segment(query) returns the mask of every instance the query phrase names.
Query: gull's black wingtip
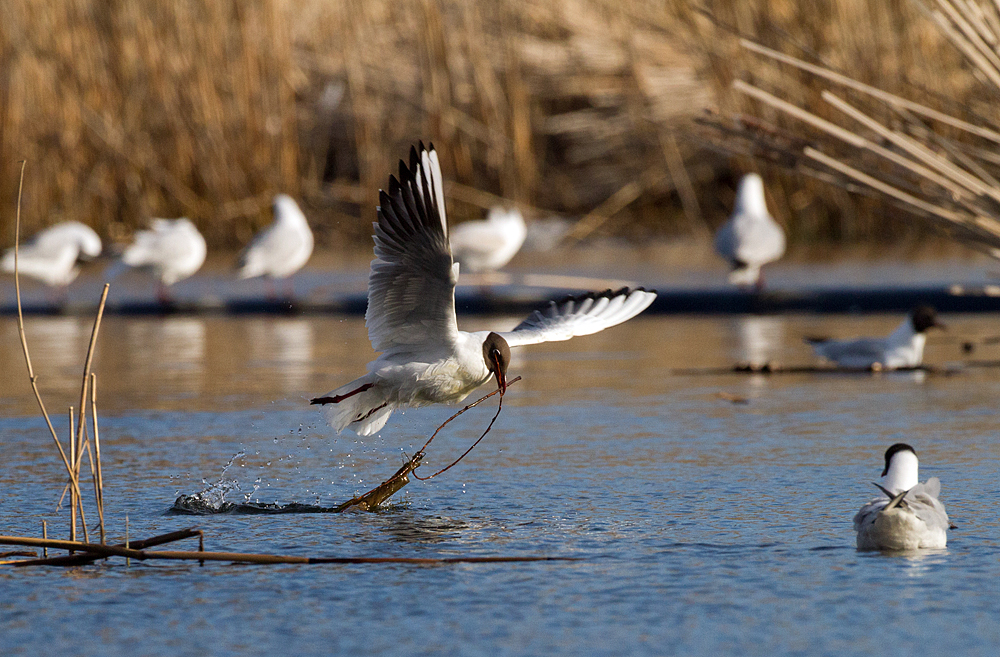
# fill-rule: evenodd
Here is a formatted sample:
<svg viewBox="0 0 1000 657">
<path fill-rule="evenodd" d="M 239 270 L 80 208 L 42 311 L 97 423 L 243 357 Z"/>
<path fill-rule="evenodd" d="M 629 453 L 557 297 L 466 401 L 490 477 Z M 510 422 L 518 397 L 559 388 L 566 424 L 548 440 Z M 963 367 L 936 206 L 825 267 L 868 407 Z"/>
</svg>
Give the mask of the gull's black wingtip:
<svg viewBox="0 0 1000 657">
<path fill-rule="evenodd" d="M 395 195 L 401 190 L 401 185 L 398 179 L 394 175 L 390 174 L 388 188 L 389 186 L 388 194 L 390 197 Z M 400 178 L 405 179 L 401 172 Z M 380 199 L 383 192 L 380 189 Z"/>
</svg>

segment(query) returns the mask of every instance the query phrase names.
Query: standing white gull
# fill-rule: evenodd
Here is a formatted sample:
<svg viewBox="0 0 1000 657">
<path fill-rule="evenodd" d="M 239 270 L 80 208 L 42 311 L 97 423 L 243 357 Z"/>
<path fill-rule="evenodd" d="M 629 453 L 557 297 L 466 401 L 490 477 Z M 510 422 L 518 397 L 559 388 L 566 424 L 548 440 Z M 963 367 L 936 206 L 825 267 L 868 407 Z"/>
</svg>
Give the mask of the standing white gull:
<svg viewBox="0 0 1000 657">
<path fill-rule="evenodd" d="M 736 285 L 763 287 L 762 266 L 781 258 L 785 251 L 786 243 L 785 233 L 779 224 L 770 215 L 767 210 L 762 179 L 758 174 L 747 174 L 741 180 L 738 188 L 734 210 L 729 219 L 716 233 L 714 243 L 716 252 L 731 263 L 732 269 L 729 275 L 729 281 Z"/>
<path fill-rule="evenodd" d="M 79 275 L 78 262 L 98 257 L 102 250 L 102 242 L 96 232 L 88 226 L 76 221 L 69 221 L 55 225 L 40 232 L 18 249 L 18 273 L 37 279 L 50 286 L 66 287 Z M 9 249 L 4 255 L 0 265 L 4 271 L 14 272 L 14 249 Z"/>
<path fill-rule="evenodd" d="M 527 227 L 522 215 L 516 208 L 510 210 L 500 207 L 494 207 L 489 212 L 486 219 L 481 221 L 468 221 L 458 225 L 451 232 L 450 237 L 453 259 L 460 264 L 463 272 L 471 272 L 494 271 L 506 265 L 520 249 L 527 235 Z"/>
<path fill-rule="evenodd" d="M 241 279 L 265 276 L 271 279 L 286 279 L 305 265 L 311 255 L 314 244 L 314 239 L 305 216 L 292 198 L 284 193 L 274 197 L 273 208 L 274 220 L 272 224 L 258 233 L 242 252 L 238 264 L 239 270 L 237 275 Z"/>
<path fill-rule="evenodd" d="M 162 303 L 169 300 L 165 288 L 194 274 L 204 263 L 207 252 L 206 242 L 192 222 L 185 217 L 174 220 L 160 218 L 151 220 L 150 229 L 138 231 L 135 235 L 133 243 L 125 249 L 122 255 L 122 262 L 129 267 L 149 269 L 158 280 L 157 297 Z"/>
<path fill-rule="evenodd" d="M 946 546 L 949 520 L 944 506 L 939 500 L 941 482 L 934 476 L 922 484 L 918 482 L 918 460 L 914 449 L 907 444 L 898 443 L 889 447 L 885 453 L 885 465 L 882 475 L 882 483 L 875 485 L 884 493 L 863 506 L 853 518 L 854 529 L 857 533 L 857 549 L 862 550 L 911 550 L 923 548 L 942 548 Z"/>
<path fill-rule="evenodd" d="M 382 353 L 368 365 L 368 374 L 311 401 L 315 404 L 328 404 L 328 418 L 337 432 L 349 427 L 363 437 L 379 431 L 395 408 L 461 401 L 476 388 L 495 376 L 500 391 L 506 390 L 506 372 L 510 359 L 510 347 L 557 340 L 595 333 L 636 316 L 652 302 L 656 294 L 640 289 L 584 295 L 550 304 L 545 310 L 537 311 L 510 332 L 463 332 L 457 328 L 454 293 L 460 267 L 453 261 L 449 240 L 440 167 L 433 145 L 426 151 L 421 143 L 419 153 L 411 147 L 409 168 L 400 160 L 399 180 L 390 175 L 388 194 L 380 190 L 377 222 L 374 226 L 375 254 L 369 278 L 366 323 L 373 348 Z"/>
<path fill-rule="evenodd" d="M 840 367 L 852 369 L 893 369 L 919 367 L 922 363 L 923 352 L 926 341 L 926 331 L 933 327 L 944 328 L 944 324 L 938 321 L 935 310 L 928 306 L 921 306 L 912 310 L 908 317 L 888 336 L 876 338 L 860 338 L 849 340 L 835 340 L 815 338 L 806 338 L 817 355 L 833 362 Z"/>
</svg>

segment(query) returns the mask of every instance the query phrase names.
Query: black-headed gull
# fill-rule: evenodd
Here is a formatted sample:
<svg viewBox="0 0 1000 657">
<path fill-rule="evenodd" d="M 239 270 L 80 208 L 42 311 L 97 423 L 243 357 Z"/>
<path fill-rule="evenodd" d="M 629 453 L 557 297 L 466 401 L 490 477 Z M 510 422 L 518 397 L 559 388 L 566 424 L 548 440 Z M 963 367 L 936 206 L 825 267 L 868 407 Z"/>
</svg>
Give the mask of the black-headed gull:
<svg viewBox="0 0 1000 657">
<path fill-rule="evenodd" d="M 863 506 L 853 518 L 854 528 L 857 533 L 857 548 L 861 550 L 911 550 L 923 548 L 942 548 L 946 546 L 949 520 L 944 506 L 939 500 L 941 482 L 934 476 L 923 483 L 918 483 L 918 460 L 914 449 L 907 444 L 898 443 L 889 447 L 885 453 L 885 463 L 881 484 L 876 484 L 883 494 Z"/>
<path fill-rule="evenodd" d="M 170 286 L 194 274 L 204 263 L 207 252 L 206 242 L 193 223 L 187 217 L 173 220 L 157 218 L 151 221 L 149 230 L 138 231 L 135 235 L 133 243 L 122 252 L 122 263 L 128 267 L 150 269 L 158 282 L 157 295 L 161 302 L 168 300 L 164 286 Z"/>
<path fill-rule="evenodd" d="M 69 221 L 55 225 L 36 234 L 27 242 L 21 245 L 18 250 L 18 269 L 20 274 L 34 278 L 50 286 L 68 286 L 79 274 L 78 262 L 98 257 L 103 249 L 101 239 L 93 229 L 77 221 Z M 14 272 L 14 251 L 12 247 L 4 255 L 0 266 L 4 271 Z"/>
<path fill-rule="evenodd" d="M 743 286 L 763 287 L 761 267 L 782 257 L 785 251 L 786 243 L 785 232 L 767 211 L 762 178 L 754 173 L 743 176 L 738 187 L 734 209 L 728 221 L 720 227 L 715 236 L 714 243 L 716 252 L 731 263 L 732 269 L 728 278 L 731 283 Z"/>
<path fill-rule="evenodd" d="M 595 333 L 634 317 L 652 303 L 655 293 L 640 289 L 584 295 L 567 299 L 534 313 L 510 332 L 463 332 L 457 328 L 454 293 L 459 271 L 458 263 L 454 263 L 449 242 L 440 165 L 433 145 L 426 151 L 421 143 L 419 154 L 411 147 L 409 167 L 400 161 L 399 180 L 391 175 L 388 193 L 381 191 L 378 221 L 374 224 L 375 254 L 369 278 L 366 323 L 373 348 L 382 353 L 368 365 L 368 374 L 311 401 L 315 404 L 328 404 L 328 418 L 337 432 L 349 427 L 362 436 L 379 431 L 395 408 L 459 401 L 494 376 L 500 389 L 505 390 L 510 348 Z"/>
<path fill-rule="evenodd" d="M 527 235 L 527 227 L 521 213 L 515 208 L 494 207 L 489 211 L 485 220 L 468 221 L 452 228 L 449 236 L 454 261 L 459 263 L 463 272 L 473 272 L 494 271 L 506 265 L 516 254 L 524 242 Z"/>
<path fill-rule="evenodd" d="M 806 338 L 817 355 L 833 362 L 840 367 L 855 369 L 892 369 L 916 367 L 921 366 L 926 337 L 925 332 L 933 327 L 944 328 L 943 324 L 939 322 L 935 310 L 928 306 L 921 306 L 912 310 L 906 319 L 888 336 L 876 338 L 860 338 L 849 340 L 838 340 L 811 338 Z"/>
<path fill-rule="evenodd" d="M 238 264 L 238 278 L 243 279 L 265 276 L 271 279 L 284 279 L 292 275 L 305 265 L 312 253 L 314 244 L 313 234 L 304 215 L 294 200 L 288 195 L 280 194 L 274 197 L 273 206 L 274 222 L 258 233 L 241 253 Z"/>
</svg>

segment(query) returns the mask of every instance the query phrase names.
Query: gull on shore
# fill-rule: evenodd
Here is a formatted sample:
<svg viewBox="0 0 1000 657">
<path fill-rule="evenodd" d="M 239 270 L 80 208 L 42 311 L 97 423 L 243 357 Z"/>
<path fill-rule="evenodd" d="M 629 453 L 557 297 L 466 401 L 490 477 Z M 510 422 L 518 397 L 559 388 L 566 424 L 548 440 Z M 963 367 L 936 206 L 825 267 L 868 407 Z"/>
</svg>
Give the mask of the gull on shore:
<svg viewBox="0 0 1000 657">
<path fill-rule="evenodd" d="M 744 176 L 739 183 L 734 209 L 728 221 L 720 227 L 715 236 L 714 245 L 716 252 L 728 261 L 732 268 L 728 278 L 729 282 L 741 286 L 762 289 L 764 284 L 761 268 L 766 264 L 780 259 L 784 254 L 786 246 L 786 237 L 783 229 L 771 216 L 767 209 L 762 178 L 757 174 L 752 173 Z"/>
</svg>

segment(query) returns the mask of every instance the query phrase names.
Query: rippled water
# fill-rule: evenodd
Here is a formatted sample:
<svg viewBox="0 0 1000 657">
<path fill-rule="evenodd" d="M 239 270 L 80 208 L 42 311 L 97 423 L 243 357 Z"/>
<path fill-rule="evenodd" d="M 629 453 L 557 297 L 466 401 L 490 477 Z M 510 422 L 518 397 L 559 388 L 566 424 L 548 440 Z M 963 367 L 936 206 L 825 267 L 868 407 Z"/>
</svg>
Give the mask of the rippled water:
<svg viewBox="0 0 1000 657">
<path fill-rule="evenodd" d="M 588 338 L 519 350 L 510 370 L 525 379 L 511 388 L 494 431 L 460 465 L 431 482 L 412 482 L 380 513 L 180 516 L 167 514 L 177 495 L 208 491 L 232 500 L 334 506 L 391 474 L 454 409 L 442 407 L 396 413 L 379 438 L 333 437 L 307 399 L 357 375 L 372 354 L 360 318 L 106 318 L 97 359 L 108 522 L 112 540 L 123 539 L 126 513 L 134 539 L 196 525 L 206 531 L 206 549 L 315 556 L 570 556 L 579 561 L 501 564 L 260 566 L 118 561 L 73 569 L 0 569 L 0 654 L 140 654 L 663 654 L 995 654 L 1000 638 L 998 484 L 997 404 L 1000 370 L 976 367 L 952 376 L 916 374 L 679 375 L 677 368 L 726 366 L 738 361 L 811 363 L 802 335 L 888 332 L 900 318 L 791 316 L 718 319 L 648 317 Z M 59 463 L 24 378 L 14 322 L 0 321 L 1 533 L 39 536 L 45 518 L 52 537 L 67 535 L 67 512 L 54 510 L 62 487 Z M 874 493 L 884 447 L 902 439 L 917 447 L 924 477 L 939 476 L 954 529 L 946 551 L 902 557 L 855 552 L 850 517 Z M 42 389 L 60 431 L 65 432 L 64 408 L 77 396 L 90 322 L 73 318 L 30 318 L 27 328 Z M 931 364 L 959 363 L 963 339 L 996 334 L 996 317 L 948 317 L 950 333 L 934 335 L 926 356 Z M 449 426 L 430 449 L 431 465 L 446 463 L 479 435 L 495 408 L 485 404 Z M 1000 349 L 984 346 L 971 357 L 996 359 Z"/>
</svg>

